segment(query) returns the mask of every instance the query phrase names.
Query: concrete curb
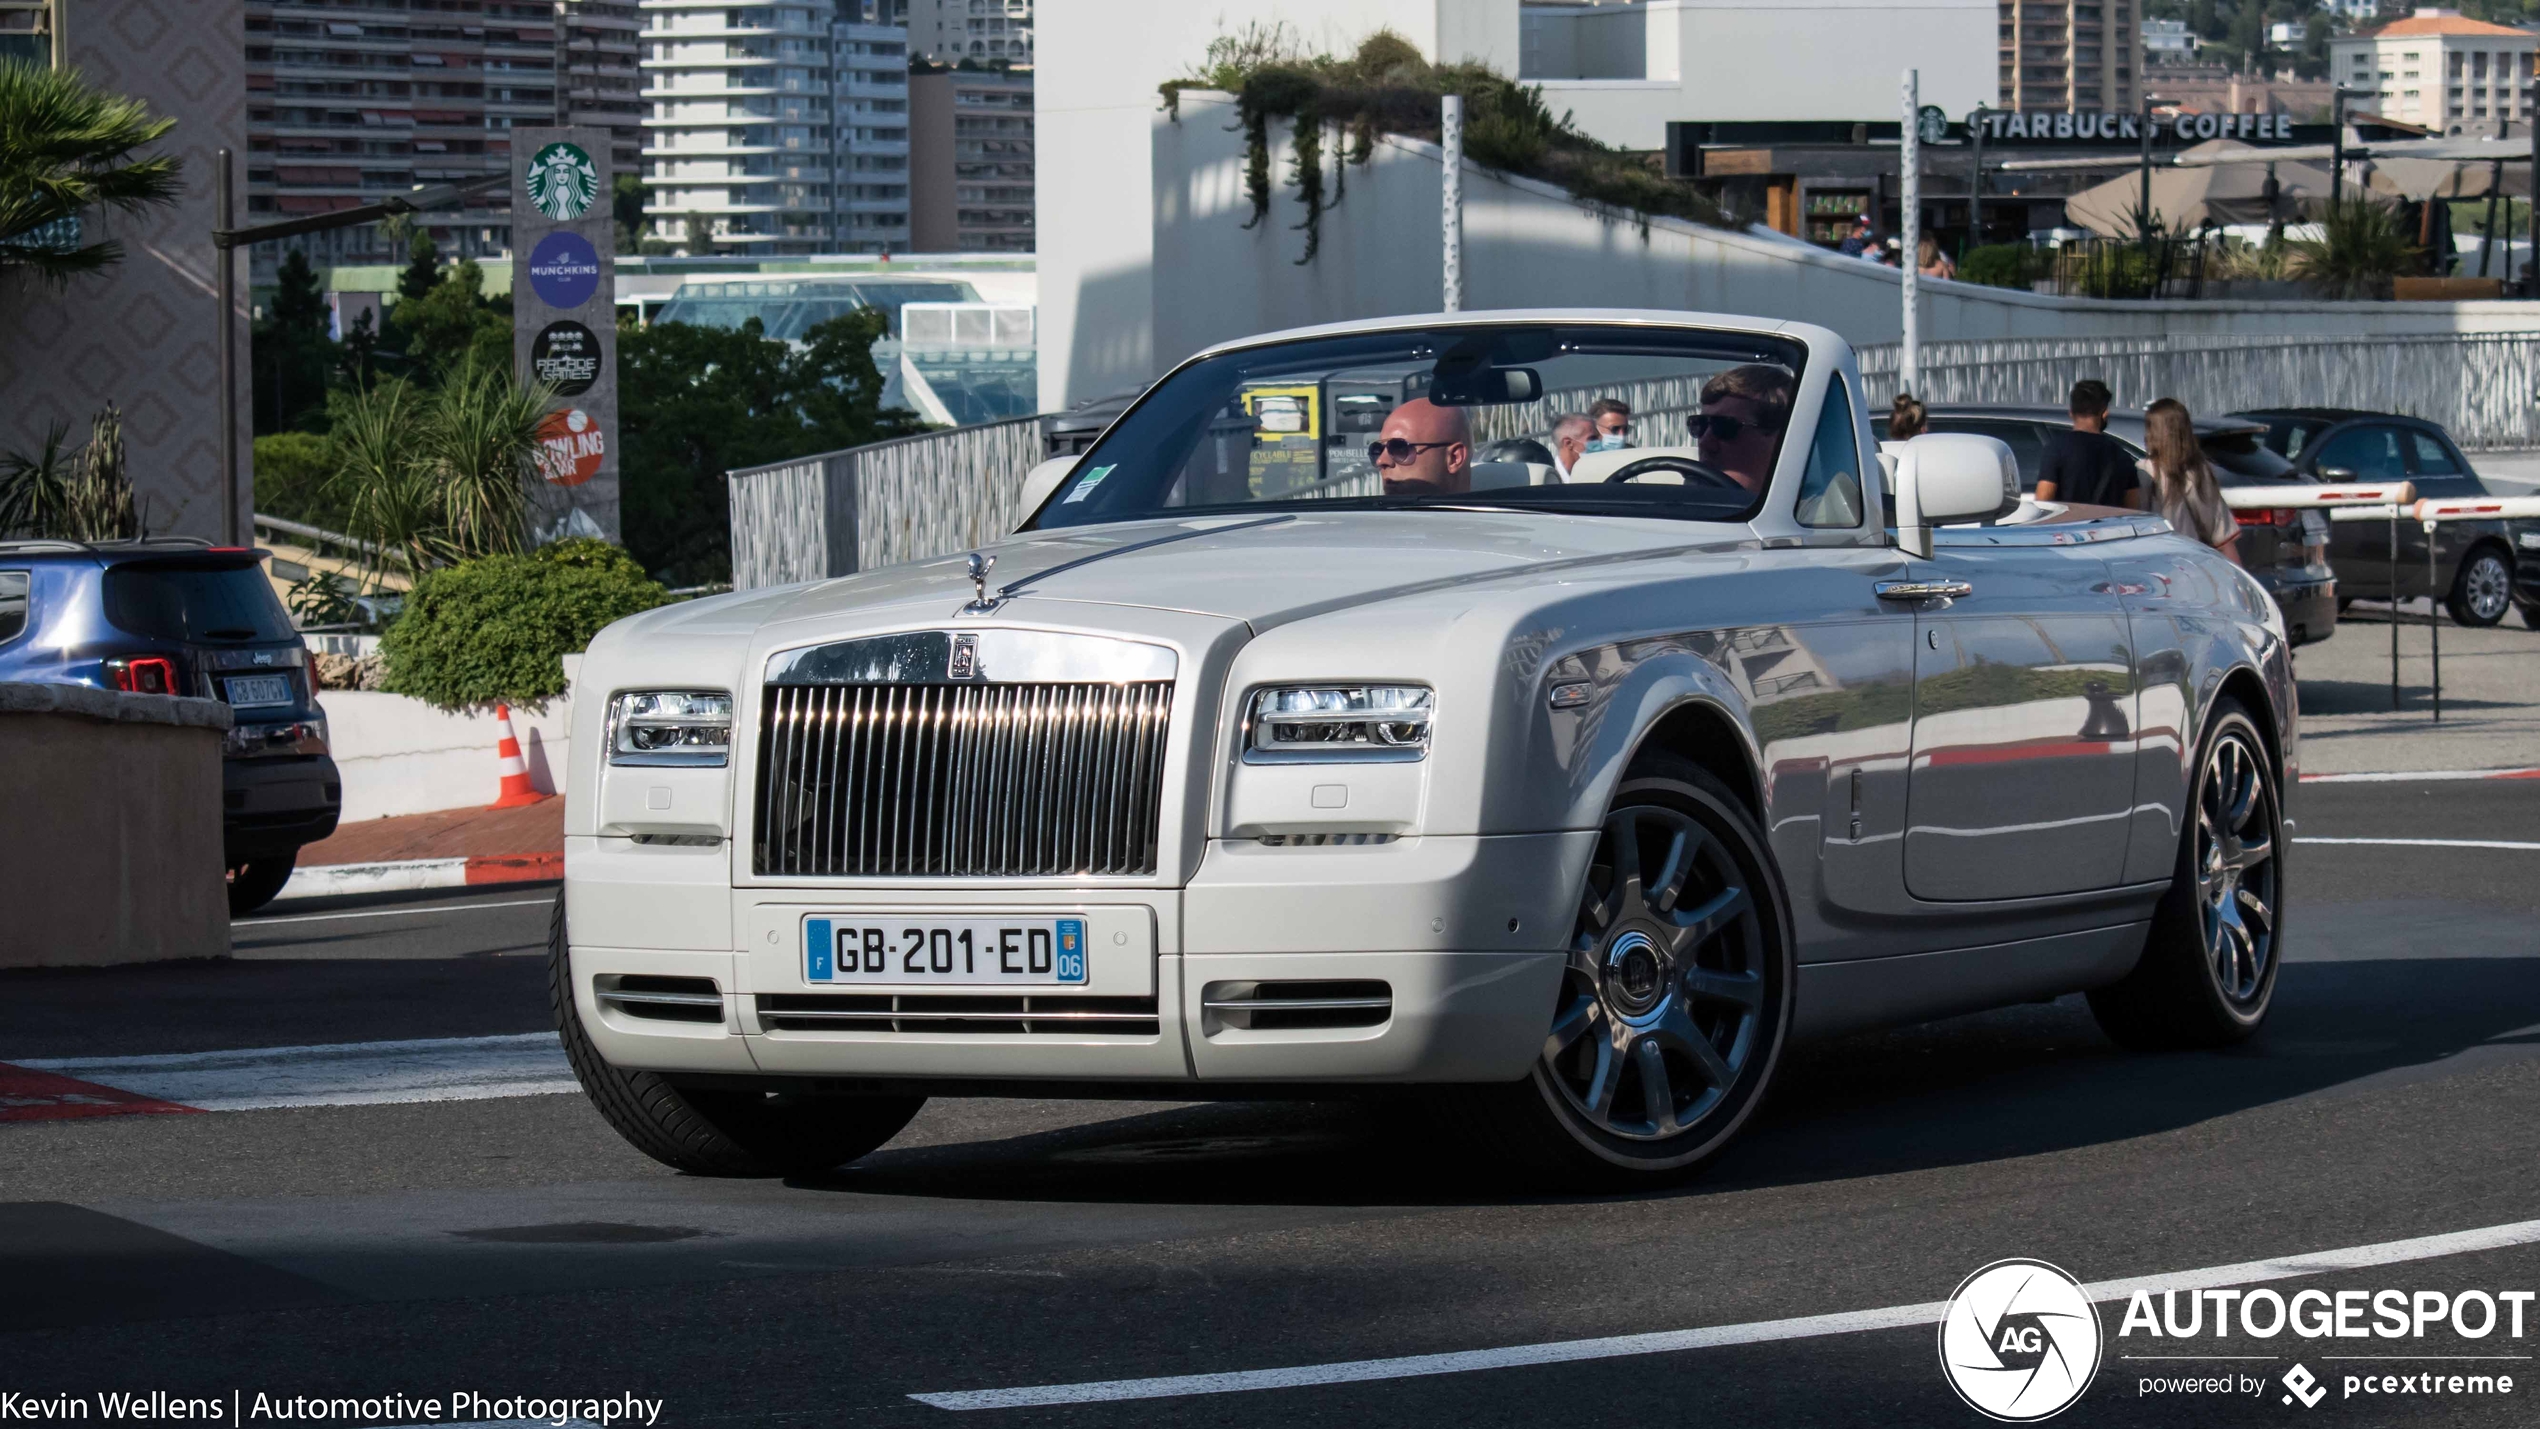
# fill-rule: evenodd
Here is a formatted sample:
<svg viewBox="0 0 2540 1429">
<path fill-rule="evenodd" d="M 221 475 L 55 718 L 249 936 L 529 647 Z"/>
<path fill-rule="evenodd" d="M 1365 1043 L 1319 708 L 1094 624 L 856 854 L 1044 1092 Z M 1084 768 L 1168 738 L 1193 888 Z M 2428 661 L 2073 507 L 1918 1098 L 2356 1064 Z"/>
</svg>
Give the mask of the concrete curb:
<svg viewBox="0 0 2540 1429">
<path fill-rule="evenodd" d="M 528 855 L 495 855 L 297 867 L 275 901 L 365 893 L 405 891 L 561 879 L 564 856 L 560 852 Z"/>
</svg>

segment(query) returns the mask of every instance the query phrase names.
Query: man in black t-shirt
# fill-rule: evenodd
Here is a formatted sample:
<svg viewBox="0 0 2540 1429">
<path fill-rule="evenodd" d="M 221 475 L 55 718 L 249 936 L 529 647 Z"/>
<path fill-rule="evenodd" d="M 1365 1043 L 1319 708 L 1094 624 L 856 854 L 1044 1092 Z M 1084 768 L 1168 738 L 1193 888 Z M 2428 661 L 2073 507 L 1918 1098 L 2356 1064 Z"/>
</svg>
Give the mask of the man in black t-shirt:
<svg viewBox="0 0 2540 1429">
<path fill-rule="evenodd" d="M 2046 443 L 2035 492 L 2037 500 L 2113 507 L 2137 505 L 2138 478 L 2134 459 L 2120 442 L 2104 433 L 2113 396 L 2105 383 L 2087 378 L 2073 386 L 2068 404 L 2073 429 L 2056 432 Z"/>
</svg>

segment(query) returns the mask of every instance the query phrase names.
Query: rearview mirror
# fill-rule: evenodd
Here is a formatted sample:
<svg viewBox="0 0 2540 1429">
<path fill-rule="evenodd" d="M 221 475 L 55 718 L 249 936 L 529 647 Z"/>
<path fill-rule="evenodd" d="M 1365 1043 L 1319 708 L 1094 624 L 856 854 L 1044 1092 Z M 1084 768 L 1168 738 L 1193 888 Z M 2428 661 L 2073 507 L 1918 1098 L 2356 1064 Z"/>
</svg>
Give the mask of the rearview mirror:
<svg viewBox="0 0 2540 1429">
<path fill-rule="evenodd" d="M 1048 459 L 1036 465 L 1027 473 L 1022 490 L 1020 515 L 1027 520 L 1069 476 L 1077 463 L 1079 457 L 1071 456 Z"/>
<path fill-rule="evenodd" d="M 1894 482 L 1898 543 L 1908 554 L 1928 559 L 1933 549 L 1932 528 L 1944 525 L 1990 520 L 2019 507 L 2021 474 L 2009 447 L 1999 439 L 1969 434 L 1935 433 L 1914 437 L 1898 450 Z"/>
<path fill-rule="evenodd" d="M 1523 403 L 1539 400 L 1544 390 L 1539 374 L 1530 368 L 1484 368 L 1460 372 L 1438 371 L 1432 378 L 1427 395 L 1430 402 L 1440 406 L 1472 406 Z"/>
</svg>

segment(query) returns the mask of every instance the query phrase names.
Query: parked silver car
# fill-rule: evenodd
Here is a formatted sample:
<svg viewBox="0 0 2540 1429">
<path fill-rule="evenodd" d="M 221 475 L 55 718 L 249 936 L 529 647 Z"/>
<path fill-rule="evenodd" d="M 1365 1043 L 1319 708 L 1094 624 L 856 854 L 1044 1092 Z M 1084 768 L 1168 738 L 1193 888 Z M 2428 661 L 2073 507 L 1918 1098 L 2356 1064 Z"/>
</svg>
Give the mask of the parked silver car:
<svg viewBox="0 0 2540 1429">
<path fill-rule="evenodd" d="M 615 624 L 592 642 L 578 681 L 551 987 L 568 1054 L 600 1111 L 642 1151 L 696 1173 L 774 1174 L 842 1164 L 888 1141 L 930 1096 L 1315 1096 L 1353 1085 L 1420 1089 L 1493 1163 L 1563 1180 L 1650 1181 L 1712 1157 L 1752 1115 L 1795 1039 L 2087 991 L 2103 1027 L 2130 1046 L 2219 1045 L 2265 1018 L 2278 972 L 2284 794 L 2296 780 L 2296 706 L 2283 616 L 2240 566 L 2136 513 L 2042 513 L 2000 442 L 1936 434 L 1878 456 L 1852 350 L 1831 330 L 1769 319 L 1564 309 L 1387 318 L 1231 342 L 1183 362 L 1083 451 L 1033 474 L 1021 531 L 972 553 L 672 606 Z M 1473 456 L 1611 394 L 1673 444 L 1585 454 L 1567 468 Z"/>
</svg>

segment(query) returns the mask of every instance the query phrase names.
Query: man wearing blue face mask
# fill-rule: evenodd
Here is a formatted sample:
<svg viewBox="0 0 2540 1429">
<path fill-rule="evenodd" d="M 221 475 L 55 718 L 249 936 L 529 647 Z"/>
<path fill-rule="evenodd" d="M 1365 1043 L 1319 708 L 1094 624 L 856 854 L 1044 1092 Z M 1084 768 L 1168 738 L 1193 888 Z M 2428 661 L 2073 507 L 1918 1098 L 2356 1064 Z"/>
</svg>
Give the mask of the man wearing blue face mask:
<svg viewBox="0 0 2540 1429">
<path fill-rule="evenodd" d="M 1596 430 L 1584 449 L 1589 452 L 1620 450 L 1631 446 L 1630 433 L 1631 411 L 1627 403 L 1612 398 L 1603 398 L 1592 404 L 1589 414 Z"/>
</svg>

